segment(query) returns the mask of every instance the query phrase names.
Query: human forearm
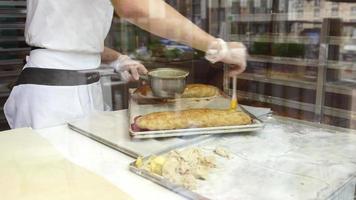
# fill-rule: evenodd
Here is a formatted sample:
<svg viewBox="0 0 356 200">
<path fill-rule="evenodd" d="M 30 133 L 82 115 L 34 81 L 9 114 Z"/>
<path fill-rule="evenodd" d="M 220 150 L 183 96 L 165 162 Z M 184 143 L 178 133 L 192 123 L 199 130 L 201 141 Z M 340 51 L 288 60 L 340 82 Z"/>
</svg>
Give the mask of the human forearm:
<svg viewBox="0 0 356 200">
<path fill-rule="evenodd" d="M 101 59 L 103 63 L 107 64 L 113 68 L 116 72 L 120 73 L 121 77 L 124 81 L 129 81 L 138 80 L 139 78 L 139 74 L 145 74 L 147 73 L 147 69 L 139 62 L 131 59 L 131 58 L 116 51 L 107 47 L 105 47 L 103 52 L 101 54 Z"/>
<path fill-rule="evenodd" d="M 101 59 L 103 63 L 108 63 L 112 62 L 116 60 L 120 57 L 121 54 L 118 52 L 114 50 L 107 47 L 105 47 L 103 52 L 101 54 Z"/>
<path fill-rule="evenodd" d="M 162 0 L 111 0 L 115 8 L 117 14 L 143 29 L 158 36 L 179 42 L 192 47 L 198 49 L 207 53 L 206 58 L 213 63 L 218 62 L 223 62 L 230 65 L 230 75 L 235 76 L 243 72 L 246 67 L 246 48 L 242 43 L 236 42 L 226 42 L 220 39 L 217 39 L 202 30 Z"/>
<path fill-rule="evenodd" d="M 204 31 L 190 21 L 162 0 L 112 0 L 113 4 L 118 15 L 128 20 L 141 28 L 161 37 L 176 41 L 200 50 L 205 51 L 207 50 L 209 44 L 215 40 L 215 38 Z"/>
</svg>

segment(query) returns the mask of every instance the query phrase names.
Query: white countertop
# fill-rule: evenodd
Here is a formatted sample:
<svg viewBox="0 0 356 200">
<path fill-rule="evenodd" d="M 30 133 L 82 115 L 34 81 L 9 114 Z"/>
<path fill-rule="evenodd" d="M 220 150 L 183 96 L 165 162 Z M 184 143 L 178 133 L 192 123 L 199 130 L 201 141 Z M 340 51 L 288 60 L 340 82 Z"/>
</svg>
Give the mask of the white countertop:
<svg viewBox="0 0 356 200">
<path fill-rule="evenodd" d="M 249 199 L 265 199 L 268 195 L 276 197 L 291 197 L 289 192 L 318 199 L 335 193 L 336 194 L 328 199 L 353 199 L 355 180 L 349 180 L 356 175 L 356 134 L 337 131 L 325 132 L 321 129 L 294 125 L 293 121 L 283 124 L 271 122 L 266 124 L 266 128 L 258 133 L 230 135 L 224 138 L 223 145 L 231 143 L 234 147 L 232 150 L 237 158 L 234 164 L 239 167 L 236 172 L 232 170 L 236 176 L 236 185 L 240 184 L 239 188 L 227 189 L 225 183 L 217 183 L 221 188 L 217 191 L 238 191 L 242 196 L 248 194 Z M 134 159 L 70 130 L 67 126 L 60 126 L 36 131 L 47 140 L 69 160 L 103 177 L 136 199 L 166 199 L 172 200 L 184 198 L 129 171 L 128 166 Z M 316 191 L 322 181 L 328 185 L 321 191 Z M 303 178 L 312 179 L 314 184 L 300 182 Z M 302 195 L 303 192 L 309 191 L 308 195 Z M 265 192 L 256 194 L 256 190 Z M 289 199 L 300 199 L 295 196 Z M 283 174 L 287 177 L 284 182 Z M 307 187 L 306 191 L 300 189 Z M 298 186 L 300 183 L 306 186 Z M 273 184 L 268 184 L 271 180 Z M 348 186 L 343 188 L 343 184 Z M 224 199 L 222 195 L 219 199 Z"/>
<path fill-rule="evenodd" d="M 134 161 L 134 159 L 103 145 L 88 138 L 71 130 L 65 126 L 57 126 L 59 127 L 48 128 L 35 131 L 45 138 L 65 157 L 74 163 L 91 171 L 105 178 L 113 184 L 130 195 L 135 199 L 140 200 L 160 199 L 171 200 L 179 200 L 184 198 L 160 186 L 134 174 L 129 171 L 128 168 L 130 162 Z"/>
</svg>

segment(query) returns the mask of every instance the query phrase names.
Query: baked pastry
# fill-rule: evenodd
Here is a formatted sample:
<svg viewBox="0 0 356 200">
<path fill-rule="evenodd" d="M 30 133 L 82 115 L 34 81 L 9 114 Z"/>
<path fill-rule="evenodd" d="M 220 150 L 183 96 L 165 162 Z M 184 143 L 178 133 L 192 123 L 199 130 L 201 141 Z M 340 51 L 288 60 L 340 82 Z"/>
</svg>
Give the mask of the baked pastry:
<svg viewBox="0 0 356 200">
<path fill-rule="evenodd" d="M 219 91 L 215 86 L 204 84 L 187 84 L 185 89 L 181 97 L 182 98 L 201 98 L 212 97 L 217 95 Z M 151 89 L 148 85 L 143 85 L 145 86 L 142 86 L 135 91 L 135 93 L 138 93 L 144 96 L 147 96 L 148 94 L 152 94 L 152 90 Z"/>
<path fill-rule="evenodd" d="M 136 118 L 135 122 L 135 126 L 141 130 L 165 130 L 182 129 L 191 128 L 214 127 L 225 126 L 242 125 L 251 124 L 251 117 L 242 111 L 230 110 L 209 109 L 203 108 L 205 109 L 192 109 L 180 111 L 156 112 L 152 113 Z"/>
<path fill-rule="evenodd" d="M 202 84 L 187 84 L 187 85 L 182 95 L 182 98 L 195 98 L 212 97 L 218 94 L 218 89 L 215 87 L 210 85 Z"/>
</svg>

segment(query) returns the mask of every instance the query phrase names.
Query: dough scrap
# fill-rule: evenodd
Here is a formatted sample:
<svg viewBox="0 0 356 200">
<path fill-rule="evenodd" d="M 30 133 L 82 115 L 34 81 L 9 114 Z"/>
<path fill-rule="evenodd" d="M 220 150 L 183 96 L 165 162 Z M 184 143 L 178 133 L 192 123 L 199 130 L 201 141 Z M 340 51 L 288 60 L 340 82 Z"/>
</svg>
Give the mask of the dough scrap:
<svg viewBox="0 0 356 200">
<path fill-rule="evenodd" d="M 188 189 L 192 190 L 196 189 L 198 179 L 202 180 L 206 180 L 211 170 L 216 167 L 215 156 L 213 155 L 206 155 L 201 149 L 197 148 L 189 148 L 182 151 L 176 151 L 178 150 L 171 151 L 164 155 L 160 156 L 152 156 L 144 163 L 142 168 L 152 173 L 162 176 L 166 178 L 171 182 L 175 184 L 180 185 Z"/>
<path fill-rule="evenodd" d="M 231 159 L 231 152 L 225 148 L 223 147 L 216 147 L 214 151 L 214 153 L 222 157 L 226 158 Z"/>
</svg>

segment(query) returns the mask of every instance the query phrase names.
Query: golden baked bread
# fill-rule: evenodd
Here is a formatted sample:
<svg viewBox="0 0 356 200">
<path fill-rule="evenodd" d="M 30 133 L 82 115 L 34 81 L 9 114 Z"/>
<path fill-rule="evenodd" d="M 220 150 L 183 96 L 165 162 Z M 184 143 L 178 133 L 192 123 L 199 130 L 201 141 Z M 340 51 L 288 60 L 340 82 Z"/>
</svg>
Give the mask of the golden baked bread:
<svg viewBox="0 0 356 200">
<path fill-rule="evenodd" d="M 199 98 L 212 97 L 217 95 L 219 91 L 218 88 L 215 87 L 211 85 L 203 84 L 187 84 L 185 89 L 181 97 L 182 98 Z M 147 85 L 143 85 L 145 86 L 142 86 L 135 91 L 135 93 L 139 93 L 144 96 L 146 96 L 150 93 L 152 93 L 151 88 Z"/>
<path fill-rule="evenodd" d="M 148 130 L 169 130 L 178 129 L 210 127 L 228 126 L 239 125 L 243 125 L 250 124 L 251 120 L 250 116 L 245 113 L 240 111 L 230 110 L 207 109 L 192 109 L 180 111 L 158 112 L 148 114 L 137 118 L 135 124 L 139 129 Z"/>
<path fill-rule="evenodd" d="M 219 90 L 215 87 L 210 85 L 202 84 L 187 84 L 185 89 L 182 95 L 182 98 L 196 98 L 211 97 L 217 95 L 218 91 Z"/>
</svg>

